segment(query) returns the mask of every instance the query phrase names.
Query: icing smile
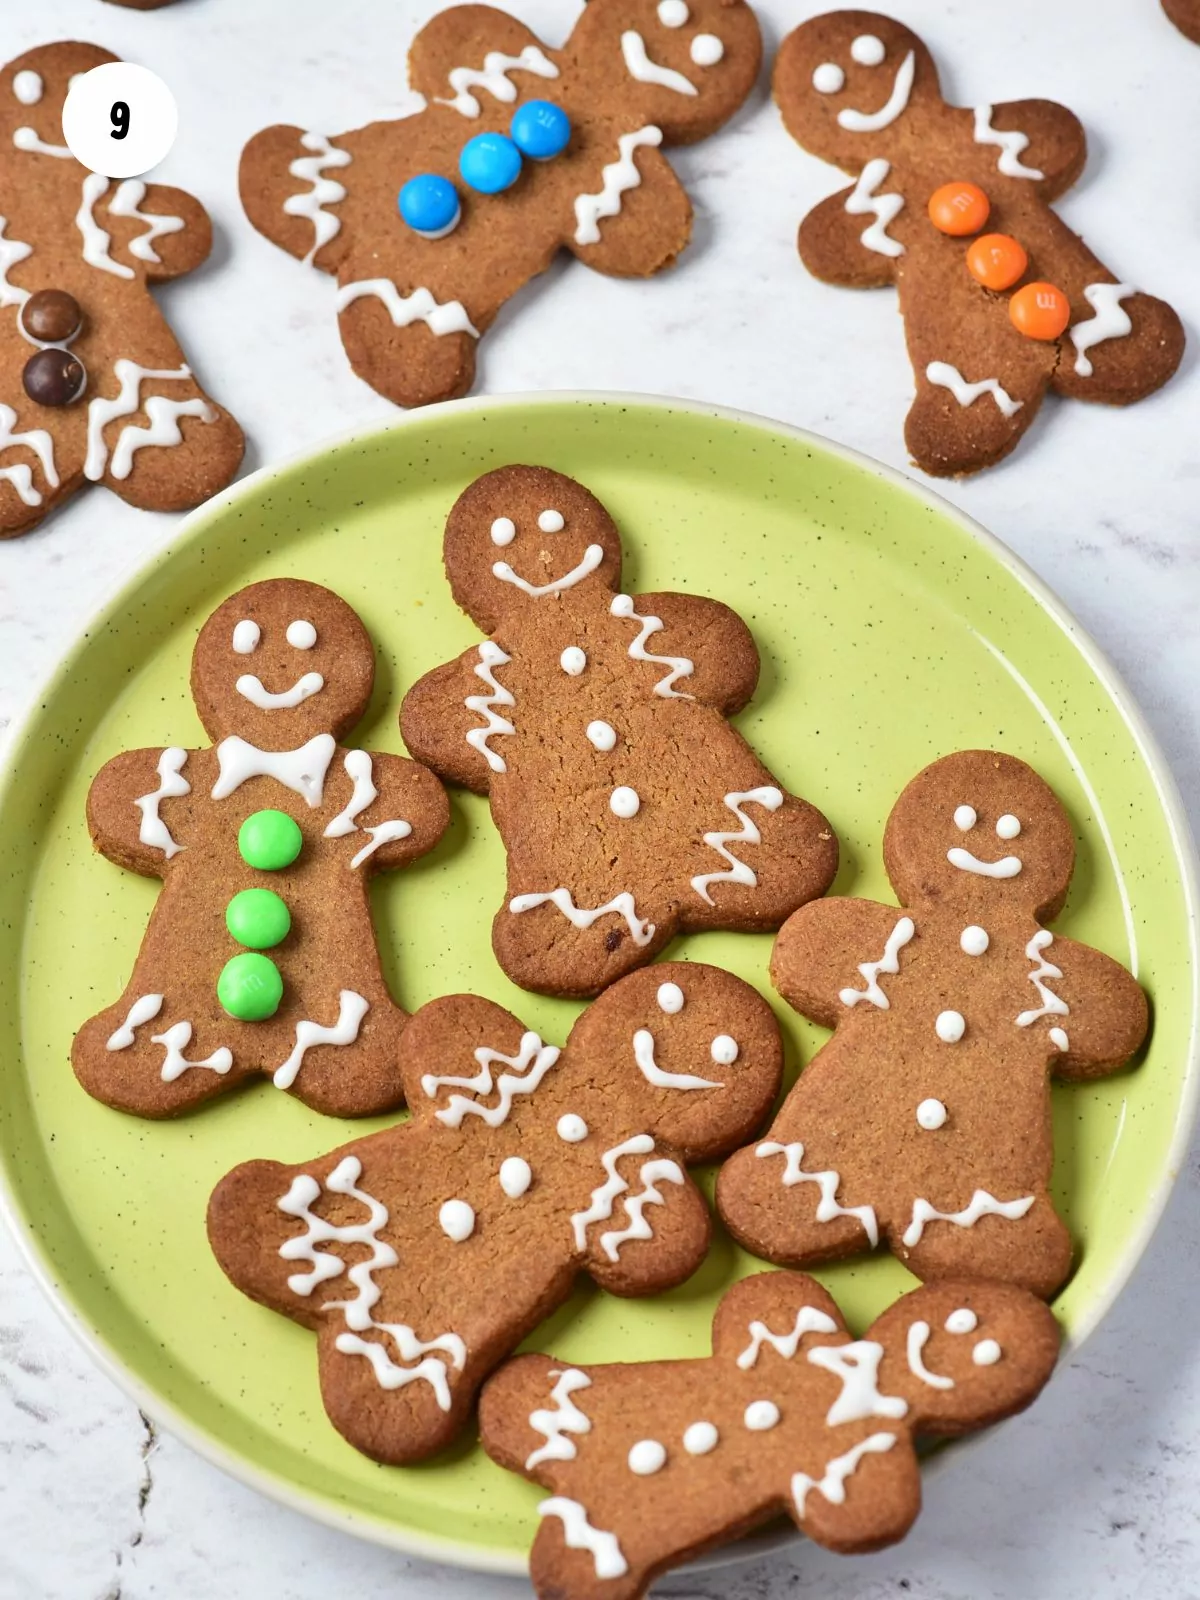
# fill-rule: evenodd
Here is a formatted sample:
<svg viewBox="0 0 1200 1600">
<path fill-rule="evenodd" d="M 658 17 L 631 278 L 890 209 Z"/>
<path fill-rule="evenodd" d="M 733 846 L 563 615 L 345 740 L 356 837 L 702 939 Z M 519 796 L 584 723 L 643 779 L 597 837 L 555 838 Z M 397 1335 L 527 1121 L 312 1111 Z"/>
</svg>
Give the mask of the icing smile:
<svg viewBox="0 0 1200 1600">
<path fill-rule="evenodd" d="M 628 30 L 622 34 L 621 41 L 622 52 L 628 73 L 640 82 L 651 83 L 684 95 L 697 96 L 698 90 L 681 72 L 657 64 L 649 58 L 644 40 L 637 30 Z"/>
<path fill-rule="evenodd" d="M 571 587 L 592 573 L 600 564 L 604 556 L 603 547 L 597 544 L 589 544 L 581 561 L 565 575 L 541 586 L 534 586 L 514 571 L 510 564 L 503 561 L 495 563 L 492 568 L 494 576 L 499 580 L 513 585 L 532 598 L 538 598 L 559 593 L 563 589 Z"/>
<path fill-rule="evenodd" d="M 962 847 L 954 847 L 947 852 L 947 860 L 958 869 L 978 875 L 992 878 L 1005 879 L 1016 877 L 1021 871 L 1023 863 L 1019 858 L 1010 855 L 993 862 L 982 861 Z"/>
<path fill-rule="evenodd" d="M 887 127 L 899 117 L 907 107 L 913 84 L 915 72 L 915 53 L 910 49 L 897 71 L 890 96 L 884 106 L 874 113 L 864 113 L 850 106 L 839 111 L 837 119 L 840 126 L 849 131 L 866 133 L 879 131 Z"/>
<path fill-rule="evenodd" d="M 235 687 L 238 693 L 256 707 L 263 710 L 294 709 L 324 688 L 323 676 L 316 672 L 309 672 L 300 677 L 289 689 L 278 693 L 269 692 L 255 674 L 244 674 L 237 679 Z"/>
</svg>

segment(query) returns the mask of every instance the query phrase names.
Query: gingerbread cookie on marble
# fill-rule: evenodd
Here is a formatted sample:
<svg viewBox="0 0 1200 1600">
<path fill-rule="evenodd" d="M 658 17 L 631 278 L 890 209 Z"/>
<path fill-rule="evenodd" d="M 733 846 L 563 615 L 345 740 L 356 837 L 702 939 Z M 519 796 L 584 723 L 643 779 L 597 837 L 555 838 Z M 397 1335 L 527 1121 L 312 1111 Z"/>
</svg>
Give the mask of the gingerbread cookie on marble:
<svg viewBox="0 0 1200 1600">
<path fill-rule="evenodd" d="M 732 1157 L 718 1177 L 717 1208 L 735 1237 L 758 1256 L 787 1265 L 812 1265 L 869 1250 L 882 1241 L 921 1279 L 975 1275 L 1011 1281 L 1049 1298 L 1070 1272 L 1071 1240 L 1047 1192 L 1053 1159 L 1049 1079 L 1079 1082 L 1116 1072 L 1134 1056 L 1147 1032 L 1147 1002 L 1137 982 L 1110 956 L 1044 928 L 1063 908 L 1074 867 L 1071 821 L 1051 789 L 1028 765 L 1010 756 L 978 750 L 951 755 L 926 768 L 904 790 L 888 818 L 884 861 L 900 906 L 837 897 L 802 909 L 785 924 L 776 943 L 770 971 L 776 988 L 796 1010 L 836 1032 L 798 1078 L 764 1140 Z"/>
<path fill-rule="evenodd" d="M 1050 207 L 1077 180 L 1086 159 L 1086 136 L 1074 114 L 1051 101 L 1031 100 L 961 109 L 943 101 L 932 56 L 917 34 L 890 18 L 866 11 L 838 11 L 807 20 L 783 41 L 774 70 L 774 93 L 788 130 L 803 148 L 856 176 L 854 184 L 817 205 L 800 224 L 799 251 L 804 264 L 819 280 L 851 287 L 897 286 L 918 393 L 906 421 L 906 443 L 915 462 L 932 475 L 961 475 L 989 466 L 1009 453 L 1029 427 L 1047 390 L 1072 398 L 1124 406 L 1161 388 L 1179 366 L 1185 340 L 1179 317 L 1167 304 L 1117 279 Z"/>
<path fill-rule="evenodd" d="M 1163 9 L 1167 16 L 1184 35 L 1194 42 L 1200 43 L 1200 0 L 1162 0 Z"/>
<path fill-rule="evenodd" d="M 400 405 L 413 406 L 463 395 L 473 385 L 477 343 L 508 300 L 566 249 L 596 271 L 619 277 L 649 276 L 672 264 L 689 241 L 693 209 L 660 147 L 704 139 L 730 119 L 749 95 L 760 67 L 761 37 L 752 9 L 739 0 L 590 0 L 561 50 L 548 49 L 523 23 L 493 7 L 463 4 L 434 16 L 416 36 L 409 59 L 410 86 L 427 97 L 424 111 L 333 137 L 277 125 L 254 136 L 243 153 L 239 178 L 243 205 L 254 227 L 283 249 L 337 278 L 339 330 L 352 367 L 376 391 Z"/>
<path fill-rule="evenodd" d="M 219 1184 L 209 1204 L 208 1236 L 220 1265 L 239 1290 L 316 1332 L 322 1396 L 331 1421 L 352 1445 L 381 1462 L 416 1462 L 449 1442 L 467 1423 L 479 1385 L 534 1327 L 567 1299 L 580 1272 L 617 1295 L 642 1296 L 672 1287 L 690 1276 L 708 1253 L 709 1211 L 684 1166 L 722 1155 L 763 1122 L 779 1085 L 783 1051 L 772 1010 L 750 986 L 718 968 L 680 962 L 629 975 L 581 1015 L 560 1053 L 490 1000 L 462 995 L 432 1001 L 414 1015 L 400 1041 L 399 1060 L 412 1120 L 296 1166 L 261 1160 L 238 1166 Z"/>
<path fill-rule="evenodd" d="M 87 1092 L 117 1109 L 153 1118 L 174 1115 L 259 1073 L 324 1114 L 351 1116 L 380 1113 L 404 1100 L 396 1050 L 406 1015 L 392 1000 L 381 970 L 368 899 L 368 877 L 406 865 L 435 846 L 449 823 L 447 796 L 431 772 L 400 756 L 343 748 L 337 742 L 365 713 L 374 682 L 372 643 L 356 613 L 333 592 L 310 582 L 278 578 L 251 585 L 224 601 L 201 628 L 193 656 L 191 685 L 199 716 L 216 747 L 135 750 L 113 757 L 92 782 L 86 813 L 94 845 L 118 865 L 164 882 L 132 974 L 121 998 L 83 1026 L 73 1043 L 72 1066 Z"/>
<path fill-rule="evenodd" d="M 62 111 L 71 78 L 118 58 L 89 43 L 57 43 L 28 51 L 0 70 L 0 401 L 0 538 L 27 532 L 86 481 L 103 483 L 131 504 L 150 510 L 181 510 L 199 504 L 231 481 L 243 457 L 243 435 L 236 421 L 201 390 L 148 285 L 182 276 L 205 261 L 211 246 L 211 223 L 200 202 L 179 189 L 132 179 L 117 184 L 80 166 L 62 142 Z"/>
<path fill-rule="evenodd" d="M 781 1514 L 817 1543 L 842 1554 L 874 1551 L 901 1539 L 918 1516 L 921 1494 L 915 1437 L 959 1434 L 989 1425 L 1030 1405 L 1052 1373 L 1060 1340 L 1055 1320 L 1043 1303 L 1015 1287 L 970 1280 L 924 1286 L 904 1296 L 880 1316 L 862 1339 L 852 1340 L 833 1297 L 810 1277 L 778 1271 L 742 1279 L 725 1293 L 714 1318 L 711 1358 L 573 1367 L 536 1353 L 509 1362 L 483 1388 L 480 1411 L 482 1443 L 493 1460 L 547 1488 L 530 1562 L 533 1587 L 542 1600 L 640 1600 L 658 1575 Z"/>
<path fill-rule="evenodd" d="M 420 680 L 405 697 L 400 722 L 409 751 L 445 778 L 491 796 L 492 815 L 508 850 L 508 893 L 493 923 L 493 948 L 503 969 L 520 986 L 563 995 L 591 996 L 634 966 L 645 964 L 678 933 L 708 929 L 775 930 L 796 907 L 828 889 L 836 870 L 839 847 L 829 824 L 813 806 L 785 793 L 726 718 L 747 704 L 758 680 L 758 653 L 745 623 L 719 601 L 685 594 L 622 594 L 620 536 L 604 507 L 580 483 L 540 467 L 506 467 L 477 479 L 452 507 L 445 531 L 445 564 L 455 600 L 490 637 Z"/>
</svg>

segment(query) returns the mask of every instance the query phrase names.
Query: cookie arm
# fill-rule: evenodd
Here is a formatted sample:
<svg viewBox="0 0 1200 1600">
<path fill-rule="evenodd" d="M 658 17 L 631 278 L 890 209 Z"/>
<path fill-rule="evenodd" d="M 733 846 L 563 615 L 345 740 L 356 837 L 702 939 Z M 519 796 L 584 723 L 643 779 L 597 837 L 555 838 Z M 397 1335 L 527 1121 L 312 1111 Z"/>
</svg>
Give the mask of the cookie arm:
<svg viewBox="0 0 1200 1600">
<path fill-rule="evenodd" d="M 344 197 L 346 170 L 351 164 L 348 153 L 323 137 L 290 125 L 273 125 L 255 134 L 243 149 L 239 166 L 239 195 L 248 219 L 258 232 L 289 254 L 334 274 L 346 247 L 337 208 Z"/>
<path fill-rule="evenodd" d="M 580 1267 L 605 1291 L 623 1297 L 637 1297 L 670 1289 L 686 1281 L 703 1263 L 711 1241 L 712 1223 L 706 1203 L 681 1164 L 657 1150 L 646 1156 L 626 1156 L 619 1165 L 630 1185 L 612 1204 L 611 1215 L 588 1224 Z"/>
<path fill-rule="evenodd" d="M 187 774 L 191 752 L 157 749 L 127 751 L 111 759 L 94 778 L 89 790 L 86 806 L 87 823 L 94 847 L 114 863 L 144 876 L 163 878 L 187 844 L 190 835 L 194 798 Z"/>
<path fill-rule="evenodd" d="M 860 971 L 861 965 L 883 963 L 874 981 L 886 996 L 890 948 L 896 965 L 903 965 L 917 935 L 912 920 L 903 908 L 847 897 L 833 897 L 811 902 L 793 913 L 780 931 L 771 956 L 770 975 L 777 990 L 797 1011 L 823 1026 L 833 1028 L 848 1009 L 842 991 L 864 994 L 853 1005 L 870 1007 L 868 976 Z"/>
<path fill-rule="evenodd" d="M 372 780 L 377 790 L 377 798 L 354 818 L 355 831 L 344 836 L 351 860 L 359 859 L 361 869 L 371 874 L 397 869 L 427 853 L 439 842 L 449 824 L 448 797 L 435 775 L 423 765 L 396 755 L 375 753 L 372 758 Z"/>
<path fill-rule="evenodd" d="M 1076 1081 L 1106 1076 L 1125 1066 L 1139 1049 L 1148 1029 L 1149 1015 L 1146 997 L 1138 982 L 1115 960 L 1094 948 L 1069 939 L 1056 937 L 1046 956 L 1063 971 L 1063 979 L 1049 984 L 1071 1007 L 1067 1017 L 1049 1017 L 1036 1025 L 1061 1024 L 1069 1039 L 1068 1049 L 1054 1059 L 1054 1073 L 1063 1080 Z"/>
<path fill-rule="evenodd" d="M 1087 155 L 1086 135 L 1080 120 L 1067 108 L 1050 100 L 1026 99 L 990 106 L 990 127 L 997 133 L 1020 133 L 1029 141 L 1016 155 L 1020 165 L 1040 172 L 1043 176 L 1037 182 L 1040 196 L 1048 202 L 1053 201 L 1074 183 L 1083 170 Z M 964 113 L 976 125 L 979 120 L 981 108 Z M 1002 150 L 997 144 L 995 153 L 998 161 L 1002 156 Z"/>
<path fill-rule="evenodd" d="M 901 199 L 899 195 L 885 199 L 886 181 L 873 185 L 871 167 L 887 169 L 887 162 L 871 163 L 856 186 L 840 191 L 817 204 L 801 221 L 796 244 L 803 264 L 821 282 L 852 288 L 873 288 L 891 285 L 904 249 L 884 219 Z M 852 210 L 857 196 L 867 187 L 873 191 L 869 208 L 861 212 Z M 902 214 L 902 205 L 892 214 Z"/>
<path fill-rule="evenodd" d="M 490 6 L 469 4 L 449 8 L 434 15 L 414 37 L 407 62 L 410 87 L 434 103 L 453 100 L 458 93 L 463 119 L 463 141 L 480 130 L 479 119 L 485 109 L 489 113 L 498 109 L 499 100 L 480 85 L 485 58 L 490 52 L 518 58 L 527 50 L 535 61 L 534 51 L 553 67 L 553 63 L 543 52 L 537 35 L 511 15 Z M 504 71 L 510 87 L 528 97 L 541 92 L 553 100 L 553 77 L 519 68 Z M 458 68 L 468 80 L 462 90 L 457 90 L 449 75 Z M 469 94 L 482 110 L 474 112 L 465 99 Z"/>
<path fill-rule="evenodd" d="M 202 264 L 210 254 L 213 234 L 211 221 L 205 207 L 191 194 L 172 186 L 128 180 L 108 194 L 106 224 L 113 240 L 113 258 L 137 270 L 143 269 L 149 282 L 160 282 L 180 277 Z"/>
<path fill-rule="evenodd" d="M 693 211 L 687 194 L 664 155 L 648 139 L 659 130 L 649 127 L 626 134 L 615 128 L 597 137 L 597 161 L 580 172 L 565 245 L 584 264 L 598 272 L 617 277 L 647 277 L 670 265 L 687 245 L 691 234 Z"/>
<path fill-rule="evenodd" d="M 484 795 L 488 792 L 491 772 L 504 770 L 504 740 L 512 725 L 507 714 L 513 709 L 504 699 L 510 692 L 503 687 L 503 662 L 483 660 L 482 646 L 466 651 L 456 660 L 428 672 L 406 694 L 400 712 L 400 730 L 410 753 L 442 778 Z M 474 712 L 466 701 L 476 697 L 491 702 L 491 711 Z M 483 666 L 500 688 L 498 695 L 477 673 Z"/>
<path fill-rule="evenodd" d="M 627 651 L 656 694 L 666 688 L 732 715 L 748 704 L 757 685 L 760 662 L 753 636 L 742 618 L 722 603 L 709 598 L 660 591 L 620 597 L 632 601 L 633 611 L 620 619 L 629 632 Z M 657 621 L 662 626 L 648 629 L 648 621 Z"/>
</svg>

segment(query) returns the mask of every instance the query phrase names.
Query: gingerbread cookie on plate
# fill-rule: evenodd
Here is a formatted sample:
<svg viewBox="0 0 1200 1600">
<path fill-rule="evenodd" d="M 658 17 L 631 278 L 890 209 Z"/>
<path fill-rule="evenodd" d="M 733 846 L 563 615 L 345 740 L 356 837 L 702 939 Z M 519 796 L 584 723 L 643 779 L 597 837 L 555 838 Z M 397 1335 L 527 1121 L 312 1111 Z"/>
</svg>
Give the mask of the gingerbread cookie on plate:
<svg viewBox="0 0 1200 1600">
<path fill-rule="evenodd" d="M 402 867 L 434 847 L 449 823 L 447 797 L 433 773 L 399 756 L 344 748 L 337 743 L 366 711 L 374 679 L 373 645 L 356 613 L 329 589 L 293 578 L 255 583 L 227 599 L 200 629 L 190 678 L 197 710 L 216 747 L 135 750 L 113 757 L 95 778 L 88 796 L 88 824 L 95 846 L 120 866 L 164 882 L 133 971 L 122 997 L 84 1025 L 74 1040 L 72 1066 L 88 1093 L 118 1109 L 150 1117 L 171 1116 L 260 1073 L 320 1112 L 345 1116 L 376 1114 L 403 1102 L 397 1043 L 406 1017 L 389 995 L 376 946 L 366 882 L 372 874 Z"/>
<path fill-rule="evenodd" d="M 917 34 L 892 19 L 867 11 L 838 11 L 806 21 L 783 41 L 774 70 L 774 93 L 788 130 L 801 146 L 855 176 L 853 185 L 815 206 L 799 227 L 799 252 L 810 273 L 827 282 L 858 288 L 896 284 L 918 391 L 906 423 L 906 442 L 915 463 L 934 476 L 971 473 L 1007 456 L 1031 424 L 1047 389 L 1071 398 L 1124 406 L 1162 387 L 1179 365 L 1184 346 L 1183 326 L 1171 306 L 1117 279 L 1052 209 L 1052 202 L 1075 182 L 1087 159 L 1084 130 L 1070 110 L 1040 99 L 962 109 L 943 101 L 933 58 Z"/>
<path fill-rule="evenodd" d="M 1048 1080 L 1080 1082 L 1115 1072 L 1139 1050 L 1147 1028 L 1147 1000 L 1135 979 L 1110 956 L 1045 928 L 1064 906 L 1075 860 L 1071 820 L 1048 785 L 1026 763 L 992 751 L 952 754 L 925 769 L 904 789 L 887 822 L 883 857 L 900 906 L 837 897 L 800 909 L 779 933 L 770 970 L 777 989 L 799 1012 L 836 1031 L 792 1088 L 765 1139 L 733 1156 L 718 1176 L 717 1209 L 735 1237 L 757 1256 L 798 1267 L 853 1255 L 884 1242 L 918 1277 L 981 1276 L 1011 1281 L 1049 1298 L 1069 1275 L 1072 1242 L 1048 1195 L 1053 1153 Z"/>
<path fill-rule="evenodd" d="M 837 839 L 820 811 L 785 792 L 726 719 L 749 702 L 758 678 L 758 654 L 746 625 L 724 604 L 698 595 L 622 593 L 620 533 L 599 501 L 576 481 L 541 467 L 496 469 L 470 485 L 452 508 L 445 531 L 445 563 L 454 598 L 490 637 L 419 681 L 404 699 L 400 722 L 409 751 L 445 778 L 491 796 L 492 815 L 508 850 L 508 893 L 492 927 L 495 955 L 514 983 L 561 995 L 593 995 L 630 968 L 647 963 L 676 933 L 712 929 L 770 930 L 832 883 L 838 860 Z"/>
<path fill-rule="evenodd" d="M 0 70 L 0 387 L 0 538 L 26 532 L 85 482 L 101 482 L 131 504 L 154 511 L 193 508 L 231 481 L 243 457 L 243 435 L 235 419 L 202 391 L 148 286 L 189 273 L 208 257 L 212 226 L 200 202 L 179 189 L 132 179 L 117 184 L 82 167 L 62 142 L 62 111 L 71 78 L 118 58 L 89 43 L 57 43 L 28 51 Z"/>
<path fill-rule="evenodd" d="M 541 1600 L 639 1600 L 662 1572 L 783 1514 L 816 1542 L 840 1553 L 871 1552 L 903 1538 L 920 1509 L 920 1474 L 913 1446 L 916 1436 L 956 1435 L 989 1425 L 1031 1404 L 1049 1377 L 1058 1353 L 1059 1329 L 1047 1308 L 1022 1289 L 972 1280 L 921 1287 L 890 1306 L 859 1341 L 851 1338 L 834 1299 L 811 1277 L 781 1272 L 747 1277 L 728 1290 L 715 1312 L 711 1358 L 575 1367 L 536 1353 L 512 1360 L 484 1386 L 480 1410 L 482 1443 L 494 1460 L 548 1489 L 531 1555 L 531 1579 Z"/>
</svg>

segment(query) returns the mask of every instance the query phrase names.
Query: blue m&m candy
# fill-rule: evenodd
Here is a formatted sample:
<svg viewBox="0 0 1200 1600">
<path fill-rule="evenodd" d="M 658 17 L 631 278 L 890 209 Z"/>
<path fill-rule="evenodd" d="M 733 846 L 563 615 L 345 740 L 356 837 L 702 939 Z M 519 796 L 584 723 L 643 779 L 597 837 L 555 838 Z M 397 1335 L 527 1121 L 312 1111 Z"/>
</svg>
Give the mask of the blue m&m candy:
<svg viewBox="0 0 1200 1600">
<path fill-rule="evenodd" d="M 511 138 L 523 155 L 541 161 L 552 159 L 564 150 L 569 140 L 571 131 L 570 120 L 564 111 L 554 103 L 543 100 L 532 100 L 521 105 L 514 114 L 510 127 Z"/>
<path fill-rule="evenodd" d="M 457 226 L 462 214 L 457 191 L 450 181 L 436 174 L 422 174 L 409 179 L 400 190 L 398 202 L 401 217 L 413 231 L 426 238 L 437 239 L 446 236 Z"/>
<path fill-rule="evenodd" d="M 521 152 L 513 140 L 502 134 L 487 131 L 468 139 L 460 154 L 459 168 L 463 181 L 471 188 L 483 194 L 494 194 L 506 190 L 515 183 L 520 173 L 522 162 Z"/>
</svg>

